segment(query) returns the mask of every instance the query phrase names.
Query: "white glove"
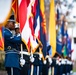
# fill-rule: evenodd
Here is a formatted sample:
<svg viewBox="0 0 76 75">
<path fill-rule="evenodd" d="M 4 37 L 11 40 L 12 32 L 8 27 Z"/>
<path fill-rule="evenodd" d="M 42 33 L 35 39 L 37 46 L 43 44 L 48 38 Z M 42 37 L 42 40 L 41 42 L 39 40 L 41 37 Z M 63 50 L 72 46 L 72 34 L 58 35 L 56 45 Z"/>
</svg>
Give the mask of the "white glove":
<svg viewBox="0 0 76 75">
<path fill-rule="evenodd" d="M 33 63 L 35 59 L 34 59 L 33 55 L 31 56 L 30 57 L 30 61 Z"/>
<path fill-rule="evenodd" d="M 56 63 L 57 64 L 59 64 L 59 60 L 57 58 Z"/>
<path fill-rule="evenodd" d="M 48 60 L 51 66 L 52 62 L 52 59 L 50 58 L 48 58 Z"/>
<path fill-rule="evenodd" d="M 62 59 L 61 64 L 65 64 L 64 65 L 66 64 L 65 59 Z"/>
<path fill-rule="evenodd" d="M 43 63 L 46 64 L 46 60 L 45 59 Z"/>
<path fill-rule="evenodd" d="M 20 64 L 22 67 L 25 63 L 25 60 L 22 58 L 20 58 Z"/>
<path fill-rule="evenodd" d="M 39 59 L 40 61 L 43 55 L 41 54 L 39 54 Z"/>
</svg>

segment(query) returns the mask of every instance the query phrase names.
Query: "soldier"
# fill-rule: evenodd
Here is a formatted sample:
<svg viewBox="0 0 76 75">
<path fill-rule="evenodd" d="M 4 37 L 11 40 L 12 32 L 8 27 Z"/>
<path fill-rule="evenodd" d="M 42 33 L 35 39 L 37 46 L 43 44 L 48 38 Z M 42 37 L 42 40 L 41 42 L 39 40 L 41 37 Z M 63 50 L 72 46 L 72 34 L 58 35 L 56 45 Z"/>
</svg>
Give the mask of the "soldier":
<svg viewBox="0 0 76 75">
<path fill-rule="evenodd" d="M 22 49 L 23 49 L 21 53 L 20 51 L 21 56 L 20 56 L 21 68 L 21 73 L 20 71 L 21 75 L 29 75 L 30 63 L 29 62 L 30 58 L 30 54 L 28 52 L 26 47 L 24 43 L 22 41 Z"/>
<path fill-rule="evenodd" d="M 34 61 L 31 60 L 30 62 L 30 66 L 29 75 L 42 75 L 42 56 L 43 56 L 41 52 L 43 46 L 42 45 L 38 39 L 37 40 L 39 44 L 39 47 L 36 49 L 35 54 L 34 52 L 32 58 L 34 58 Z M 30 57 L 31 57 L 31 56 L 30 55 Z M 32 67 L 33 67 L 33 68 L 32 69 Z"/>
<path fill-rule="evenodd" d="M 15 23 L 15 35 L 18 36 L 16 37 L 21 36 L 20 31 L 20 27 L 19 23 Z M 21 45 L 22 41 L 21 43 L 17 43 L 16 46 L 17 50 L 20 51 L 21 49 Z"/>
<path fill-rule="evenodd" d="M 21 43 L 21 36 L 19 35 L 20 36 L 13 35 L 12 30 L 15 30 L 15 24 L 14 15 L 12 15 L 8 21 L 6 27 L 5 25 L 4 34 L 4 39 L 5 53 L 5 67 L 8 74 L 9 75 L 20 75 L 20 71 L 19 58 L 17 47 L 17 44 L 20 43 Z"/>
<path fill-rule="evenodd" d="M 48 70 L 47 68 L 48 75 L 52 74 L 51 73 L 52 60 L 51 56 L 52 52 L 51 54 L 52 49 L 49 43 L 47 45 L 47 54 L 45 58 L 46 58 L 47 64 L 47 66 Z"/>
<path fill-rule="evenodd" d="M 60 75 L 60 71 L 61 61 L 61 56 L 57 53 L 53 56 L 55 57 L 54 62 L 55 63 L 54 66 L 54 75 Z"/>
<path fill-rule="evenodd" d="M 24 43 L 22 41 L 21 44 L 19 44 L 21 43 L 17 44 L 17 48 L 20 52 L 20 63 L 21 69 L 20 74 L 23 75 L 28 75 L 29 73 L 28 74 L 30 66 L 29 61 L 30 60 L 29 57 L 30 56 L 28 52 L 27 53 L 27 49 Z M 15 35 L 18 36 L 20 35 L 20 27 L 18 23 L 16 23 L 15 26 L 15 33 L 16 31 Z M 21 49 L 21 45 L 22 43 L 22 51 Z"/>
<path fill-rule="evenodd" d="M 42 48 L 42 44 L 41 46 L 39 42 L 39 46 L 36 51 L 33 55 L 35 60 L 34 61 L 33 63 L 34 67 L 34 75 L 41 75 L 42 73 L 42 56 L 43 56 L 40 52 Z"/>
</svg>

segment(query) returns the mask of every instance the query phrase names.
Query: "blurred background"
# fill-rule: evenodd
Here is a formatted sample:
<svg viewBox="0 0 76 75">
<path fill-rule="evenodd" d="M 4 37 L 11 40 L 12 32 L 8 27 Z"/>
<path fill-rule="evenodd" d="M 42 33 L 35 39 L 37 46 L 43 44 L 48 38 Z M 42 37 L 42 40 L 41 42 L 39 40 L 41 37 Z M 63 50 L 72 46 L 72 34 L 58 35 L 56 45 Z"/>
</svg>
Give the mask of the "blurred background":
<svg viewBox="0 0 76 75">
<path fill-rule="evenodd" d="M 72 51 L 73 49 L 72 56 L 71 57 L 74 62 L 74 68 L 73 66 L 75 72 L 76 70 L 76 0 L 55 0 L 55 11 L 57 7 L 58 9 L 59 7 L 60 14 L 64 15 L 66 19 L 67 27 L 68 33 L 72 40 Z M 46 23 L 47 31 L 48 29 L 49 25 L 48 27 L 49 23 L 49 11 L 50 7 L 49 9 L 50 5 L 50 1 L 52 0 L 45 0 L 45 9 L 46 19 Z M 47 32 L 47 34 L 48 34 L 48 30 Z"/>
</svg>

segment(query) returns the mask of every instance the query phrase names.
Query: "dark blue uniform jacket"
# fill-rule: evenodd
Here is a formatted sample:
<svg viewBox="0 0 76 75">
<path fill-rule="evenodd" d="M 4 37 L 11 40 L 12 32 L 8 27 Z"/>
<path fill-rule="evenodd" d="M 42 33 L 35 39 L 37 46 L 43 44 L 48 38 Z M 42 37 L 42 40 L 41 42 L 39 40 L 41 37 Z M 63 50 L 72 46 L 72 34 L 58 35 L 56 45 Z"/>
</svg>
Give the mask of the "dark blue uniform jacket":
<svg viewBox="0 0 76 75">
<path fill-rule="evenodd" d="M 5 57 L 5 67 L 12 67 L 19 68 L 20 70 L 19 57 L 19 53 L 17 52 L 19 52 L 17 48 L 18 46 L 16 45 L 21 43 L 21 36 L 13 36 L 12 32 L 8 29 L 6 27 L 4 30 L 4 34 L 5 48 L 5 54 L 6 52 Z"/>
</svg>

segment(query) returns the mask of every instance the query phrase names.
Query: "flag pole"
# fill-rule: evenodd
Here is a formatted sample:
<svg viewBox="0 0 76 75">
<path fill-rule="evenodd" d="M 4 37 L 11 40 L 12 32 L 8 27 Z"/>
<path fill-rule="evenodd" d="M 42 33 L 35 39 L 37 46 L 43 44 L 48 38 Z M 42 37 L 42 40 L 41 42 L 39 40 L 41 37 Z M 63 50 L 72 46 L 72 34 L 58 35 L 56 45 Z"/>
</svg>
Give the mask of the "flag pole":
<svg viewBox="0 0 76 75">
<path fill-rule="evenodd" d="M 11 75 L 13 75 L 13 67 L 11 67 Z"/>
<path fill-rule="evenodd" d="M 20 64 L 23 68 L 24 63 L 25 65 L 25 60 L 23 58 L 23 48 L 21 43 L 21 53 L 20 51 L 21 56 L 20 60 Z"/>
<path fill-rule="evenodd" d="M 29 75 L 33 75 L 33 71 L 34 67 L 32 63 L 31 68 L 31 74 Z"/>
<path fill-rule="evenodd" d="M 51 71 L 52 69 L 52 75 L 54 75 L 54 67 L 52 67 Z"/>
<path fill-rule="evenodd" d="M 49 67 L 48 71 L 48 75 L 51 75 L 51 67 Z"/>
<path fill-rule="evenodd" d="M 37 66 L 37 75 L 39 75 L 39 66 Z"/>
<path fill-rule="evenodd" d="M 22 54 L 23 48 L 21 43 L 21 57 L 23 60 L 23 52 Z"/>
<path fill-rule="evenodd" d="M 34 65 L 32 63 L 31 68 L 31 74 L 29 75 L 33 75 Z M 31 49 L 31 53 L 29 54 L 31 54 L 31 58 L 33 58 L 32 47 Z"/>
<path fill-rule="evenodd" d="M 43 46 L 42 42 L 34 35 L 38 42 L 39 46 L 39 53 L 42 54 L 42 59 L 44 62 L 45 59 L 42 52 Z"/>
</svg>

